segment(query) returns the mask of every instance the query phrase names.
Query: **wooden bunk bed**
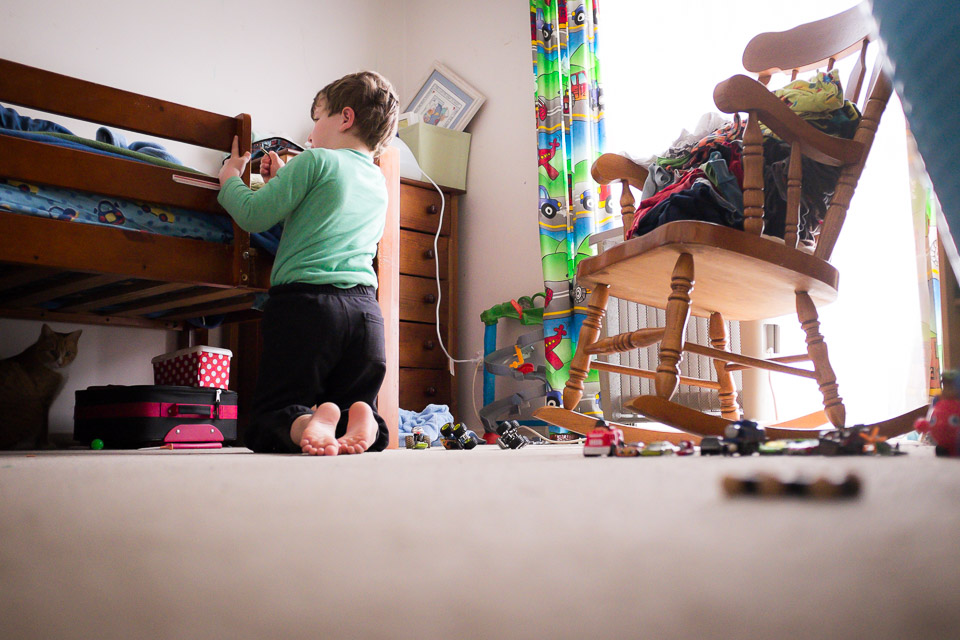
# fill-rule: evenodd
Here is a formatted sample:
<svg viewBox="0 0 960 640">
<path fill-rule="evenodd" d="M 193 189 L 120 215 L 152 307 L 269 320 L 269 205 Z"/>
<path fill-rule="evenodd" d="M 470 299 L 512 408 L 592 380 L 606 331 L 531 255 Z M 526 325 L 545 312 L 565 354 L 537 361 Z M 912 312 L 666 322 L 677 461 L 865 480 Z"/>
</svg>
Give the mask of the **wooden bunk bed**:
<svg viewBox="0 0 960 640">
<path fill-rule="evenodd" d="M 13 212 L 0 205 L 0 317 L 86 324 L 151 328 L 180 331 L 180 346 L 190 345 L 191 318 L 221 316 L 225 324 L 257 322 L 260 312 L 253 308 L 258 295 L 268 290 L 273 256 L 252 246 L 250 236 L 233 223 L 233 240 L 228 244 L 35 217 Z M 0 104 L 27 108 L 220 151 L 229 151 L 234 135 L 239 137 L 241 154 L 251 149 L 251 120 L 249 115 L 224 116 L 0 59 Z M 0 129 L 0 178 L 75 190 L 100 195 L 227 216 L 216 200 L 218 191 L 178 182 L 176 176 L 196 177 L 184 171 L 4 135 Z M 381 303 L 387 328 L 388 378 L 379 401 L 382 414 L 390 426 L 395 447 L 398 410 L 396 375 L 398 352 L 398 294 L 399 174 L 396 154 L 386 154 L 379 160 L 391 193 L 388 222 L 378 259 Z M 251 396 L 258 353 L 256 331 L 228 331 L 237 363 L 247 374 L 237 378 L 240 397 Z M 249 165 L 241 178 L 249 184 Z"/>
</svg>

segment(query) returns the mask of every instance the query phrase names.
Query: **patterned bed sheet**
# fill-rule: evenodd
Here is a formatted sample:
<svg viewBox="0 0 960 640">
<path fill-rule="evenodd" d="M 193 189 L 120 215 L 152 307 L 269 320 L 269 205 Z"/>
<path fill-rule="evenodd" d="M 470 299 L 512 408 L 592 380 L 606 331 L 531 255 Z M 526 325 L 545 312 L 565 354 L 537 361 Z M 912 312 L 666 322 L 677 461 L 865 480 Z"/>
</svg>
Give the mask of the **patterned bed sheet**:
<svg viewBox="0 0 960 640">
<path fill-rule="evenodd" d="M 153 233 L 176 237 L 190 238 L 219 243 L 230 243 L 233 237 L 232 223 L 228 217 L 163 205 L 156 205 L 97 195 L 79 191 L 0 178 L 0 209 L 33 216 Z M 253 244 L 275 254 L 279 228 L 265 234 L 252 234 Z"/>
</svg>

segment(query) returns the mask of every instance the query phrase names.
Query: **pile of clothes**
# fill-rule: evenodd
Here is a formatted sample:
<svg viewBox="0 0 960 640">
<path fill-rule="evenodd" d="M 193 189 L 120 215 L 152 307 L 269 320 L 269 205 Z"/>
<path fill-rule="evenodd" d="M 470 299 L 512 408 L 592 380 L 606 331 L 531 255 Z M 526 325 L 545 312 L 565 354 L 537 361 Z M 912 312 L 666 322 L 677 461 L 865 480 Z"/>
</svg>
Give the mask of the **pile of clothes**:
<svg viewBox="0 0 960 640">
<path fill-rule="evenodd" d="M 671 221 L 692 220 L 711 222 L 743 230 L 743 196 L 742 141 L 745 124 L 736 113 L 732 121 L 724 120 L 719 114 L 705 114 L 692 134 L 684 131 L 665 153 L 640 163 L 647 165 L 648 175 L 628 238 L 637 237 Z M 854 104 L 844 99 L 838 71 L 818 72 L 811 80 L 798 80 L 774 92 L 800 117 L 816 128 L 830 135 L 852 139 L 860 119 L 860 113 Z M 785 229 L 787 173 L 791 146 L 761 124 L 764 140 L 764 234 L 783 238 Z M 803 178 L 800 210 L 799 239 L 802 244 L 813 244 L 839 177 L 840 169 L 813 161 L 804 156 L 802 163 Z"/>
</svg>

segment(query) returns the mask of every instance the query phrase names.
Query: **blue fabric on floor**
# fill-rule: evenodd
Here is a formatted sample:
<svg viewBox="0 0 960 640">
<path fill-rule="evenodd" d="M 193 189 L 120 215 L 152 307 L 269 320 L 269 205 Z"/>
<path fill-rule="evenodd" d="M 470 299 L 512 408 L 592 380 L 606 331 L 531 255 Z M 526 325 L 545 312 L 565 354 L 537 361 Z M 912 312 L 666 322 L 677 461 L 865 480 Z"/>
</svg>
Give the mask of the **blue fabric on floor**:
<svg viewBox="0 0 960 640">
<path fill-rule="evenodd" d="M 439 441 L 441 427 L 448 422 L 454 422 L 454 419 L 447 405 L 440 405 L 428 404 L 421 413 L 400 408 L 400 419 L 399 432 L 402 447 L 402 437 L 412 434 L 413 427 L 419 426 L 430 439 L 431 443 Z"/>
</svg>

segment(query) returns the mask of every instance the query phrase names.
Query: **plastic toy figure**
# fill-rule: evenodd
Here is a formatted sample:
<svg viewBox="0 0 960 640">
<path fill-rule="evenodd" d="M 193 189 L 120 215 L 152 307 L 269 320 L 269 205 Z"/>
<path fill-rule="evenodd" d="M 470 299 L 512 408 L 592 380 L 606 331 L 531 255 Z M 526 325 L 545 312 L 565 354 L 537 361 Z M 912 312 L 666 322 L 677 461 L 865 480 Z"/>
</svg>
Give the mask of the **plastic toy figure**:
<svg viewBox="0 0 960 640">
<path fill-rule="evenodd" d="M 583 451 L 584 455 L 589 457 L 605 455 L 616 455 L 617 449 L 623 446 L 624 442 L 624 438 L 623 431 L 618 428 L 609 426 L 602 420 L 598 420 L 594 428 L 587 436 Z"/>
<path fill-rule="evenodd" d="M 920 434 L 928 434 L 936 446 L 936 452 L 937 456 L 960 457 L 960 410 L 960 388 L 958 388 L 958 372 L 950 371 L 943 374 L 941 378 L 942 391 L 940 396 L 932 405 L 926 418 L 917 420 L 914 427 Z"/>
<path fill-rule="evenodd" d="M 442 426 L 440 431 L 443 445 L 446 449 L 473 449 L 481 442 L 480 438 L 472 431 L 466 429 L 462 423 L 447 423 Z"/>
</svg>

